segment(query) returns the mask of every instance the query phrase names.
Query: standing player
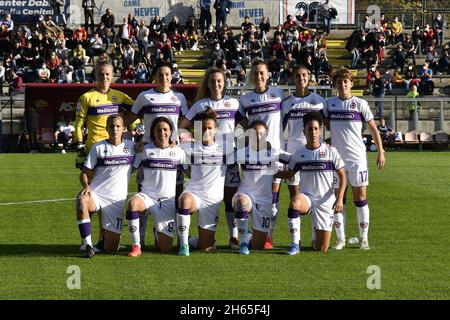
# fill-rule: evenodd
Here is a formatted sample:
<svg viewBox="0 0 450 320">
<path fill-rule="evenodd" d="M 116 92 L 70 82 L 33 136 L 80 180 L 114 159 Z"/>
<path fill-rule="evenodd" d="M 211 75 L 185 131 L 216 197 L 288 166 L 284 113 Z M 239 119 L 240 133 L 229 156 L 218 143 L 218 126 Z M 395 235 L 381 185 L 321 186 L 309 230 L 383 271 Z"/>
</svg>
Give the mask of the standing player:
<svg viewBox="0 0 450 320">
<path fill-rule="evenodd" d="M 177 220 L 178 232 L 180 239 L 180 256 L 189 256 L 189 249 L 188 240 L 190 224 L 190 215 L 197 211 L 198 238 L 193 238 L 189 239 L 189 243 L 194 248 L 209 251 L 214 248 L 215 236 L 216 229 L 219 218 L 220 205 L 224 197 L 224 190 L 225 176 L 227 168 L 227 154 L 230 154 L 229 161 L 234 163 L 234 147 L 231 143 L 229 150 L 225 149 L 215 141 L 217 126 L 216 114 L 212 108 L 207 108 L 206 112 L 199 114 L 197 119 L 201 121 L 202 127 L 201 129 L 202 137 L 199 141 L 182 144 L 186 154 L 186 158 L 190 160 L 190 181 L 178 200 Z"/>
<path fill-rule="evenodd" d="M 185 154 L 179 146 L 171 147 L 172 142 L 171 137 L 174 131 L 173 122 L 166 117 L 158 117 L 153 121 L 149 130 L 151 142 L 145 145 L 143 152 L 137 154 L 133 165 L 136 169 L 142 166 L 143 170 L 142 190 L 129 199 L 126 215 L 132 242 L 132 249 L 128 256 L 133 257 L 137 257 L 141 255 L 140 234 L 140 224 L 139 217 L 148 211 L 154 218 L 156 247 L 161 251 L 166 253 L 171 251 L 174 234 L 176 208 L 175 203 L 177 172 L 177 167 L 185 162 Z"/>
<path fill-rule="evenodd" d="M 289 178 L 300 172 L 301 192 L 291 198 L 288 213 L 289 228 L 291 240 L 291 245 L 288 255 L 295 255 L 299 253 L 301 248 L 300 243 L 301 238 L 300 231 L 300 216 L 311 213 L 313 223 L 312 223 L 316 236 L 317 245 L 315 249 L 326 252 L 329 246 L 335 213 L 341 212 L 343 205 L 343 201 L 346 185 L 346 179 L 344 167 L 344 163 L 334 147 L 329 147 L 321 141 L 322 117 L 318 112 L 307 113 L 303 118 L 304 134 L 306 137 L 306 145 L 300 147 L 291 158 L 286 172 L 279 172 L 276 176 L 283 178 Z M 339 185 L 338 196 L 335 197 L 333 186 L 334 172 L 336 171 L 340 180 Z"/>
<path fill-rule="evenodd" d="M 190 108 L 185 117 L 180 120 L 180 128 L 187 128 L 192 127 L 198 116 L 205 112 L 210 107 L 217 115 L 217 130 L 221 138 L 217 140 L 234 144 L 234 134 L 237 111 L 239 107 L 239 102 L 235 99 L 224 95 L 225 89 L 225 75 L 222 70 L 215 68 L 209 68 L 206 72 L 199 90 L 196 103 Z M 239 169 L 238 165 L 228 165 L 226 173 L 224 192 L 224 199 L 226 216 L 230 239 L 229 244 L 230 248 L 235 250 L 239 249 L 238 234 L 234 216 L 234 211 L 231 204 L 231 200 L 235 193 L 240 182 Z"/>
<path fill-rule="evenodd" d="M 284 148 L 281 115 L 280 113 L 281 105 L 285 98 L 283 90 L 279 88 L 268 86 L 267 82 L 269 78 L 267 64 L 262 60 L 256 60 L 252 63 L 251 72 L 251 79 L 255 86 L 254 91 L 241 96 L 240 101 L 239 113 L 245 119 L 240 123 L 245 129 L 248 123 L 252 123 L 257 120 L 261 121 L 266 124 L 268 131 L 267 141 L 271 143 L 272 147 L 276 149 L 281 149 L 282 145 Z M 270 249 L 274 246 L 272 238 L 276 222 L 278 207 L 278 201 L 281 179 L 276 179 L 272 186 L 273 207 L 272 208 L 272 220 L 266 243 L 265 248 Z"/>
<path fill-rule="evenodd" d="M 328 121 L 325 122 L 331 133 L 331 143 L 338 151 L 345 163 L 345 170 L 352 189 L 354 201 L 356 208 L 359 227 L 360 239 L 360 249 L 369 250 L 368 236 L 369 220 L 369 208 L 367 202 L 366 190 L 368 183 L 368 173 L 366 149 L 361 136 L 363 122 L 364 120 L 367 124 L 378 151 L 376 163 L 379 169 L 383 168 L 385 164 L 385 157 L 381 139 L 376 127 L 373 115 L 366 100 L 351 96 L 351 90 L 353 83 L 353 75 L 348 69 L 343 68 L 336 71 L 332 80 L 338 91 L 338 97 L 332 97 L 327 99 L 323 112 Z M 345 245 L 345 234 L 344 230 L 345 220 L 345 204 L 343 212 L 335 215 L 335 225 L 338 241 L 334 249 L 341 250 Z"/>
<path fill-rule="evenodd" d="M 116 115 L 128 111 L 133 104 L 133 100 L 126 94 L 114 89 L 110 89 L 111 82 L 113 78 L 113 66 L 108 63 L 101 62 L 95 66 L 95 76 L 96 80 L 95 87 L 81 96 L 78 101 L 76 112 L 76 121 L 75 128 L 74 143 L 81 145 L 83 141 L 83 128 L 85 125 L 88 131 L 85 147 L 86 151 L 84 152 L 88 153 L 93 145 L 98 142 L 108 138 L 108 133 L 106 129 L 107 118 L 111 115 Z M 76 166 L 82 169 L 85 158 L 83 149 L 80 149 L 82 154 L 77 160 Z M 95 248 L 101 250 L 103 246 L 103 230 L 101 230 L 99 236 L 99 240 Z M 98 218 L 101 219 L 101 214 Z"/>
<path fill-rule="evenodd" d="M 249 139 L 246 147 L 237 151 L 237 163 L 241 164 L 242 174 L 242 178 L 239 188 L 232 201 L 236 216 L 237 224 L 240 235 L 240 245 L 239 254 L 249 255 L 249 247 L 260 250 L 264 248 L 270 228 L 272 215 L 272 187 L 273 176 L 280 167 L 280 162 L 286 164 L 289 162 L 291 155 L 279 149 L 272 147 L 270 142 L 267 141 L 268 133 L 267 125 L 263 122 L 259 120 L 255 120 L 247 131 L 247 135 Z M 248 219 L 251 215 L 252 221 L 252 233 L 251 240 L 248 232 Z"/>
<path fill-rule="evenodd" d="M 301 65 L 294 68 L 294 79 L 296 87 L 295 93 L 284 101 L 281 108 L 281 115 L 283 122 L 283 130 L 287 129 L 287 136 L 286 151 L 291 154 L 293 154 L 300 148 L 306 145 L 306 138 L 304 132 L 303 119 L 306 114 L 313 112 L 321 111 L 324 107 L 325 101 L 320 95 L 308 91 L 308 85 L 310 78 L 310 71 L 305 67 Z M 286 181 L 290 194 L 291 199 L 299 193 L 300 174 L 298 171 L 293 178 Z M 315 242 L 315 237 L 314 226 L 312 229 L 312 242 L 314 248 Z M 298 229 L 300 233 L 300 225 Z"/>
<path fill-rule="evenodd" d="M 154 70 L 154 77 L 157 84 L 157 87 L 140 93 L 137 98 L 130 112 L 125 115 L 124 119 L 126 127 L 132 123 L 139 117 L 143 117 L 144 127 L 147 128 L 142 141 L 145 143 L 152 143 L 151 132 L 147 129 L 151 128 L 153 121 L 158 117 L 163 116 L 167 118 L 172 122 L 174 127 L 172 141 L 176 141 L 176 135 L 178 124 L 178 120 L 181 115 L 185 115 L 188 109 L 187 103 L 184 95 L 178 92 L 174 92 L 171 88 L 172 73 L 173 73 L 172 65 L 168 63 L 161 63 L 156 66 Z M 146 227 L 148 219 L 147 214 L 140 217 L 141 221 L 140 226 L 141 246 L 145 246 L 145 239 Z M 179 167 L 177 181 L 177 195 L 181 194 L 183 186 L 183 172 Z M 142 178 L 142 172 L 138 172 L 138 184 L 139 186 Z"/>
<path fill-rule="evenodd" d="M 109 138 L 94 144 L 87 157 L 83 170 L 80 175 L 80 179 L 83 189 L 79 194 L 77 198 L 77 207 L 76 214 L 78 222 L 78 226 L 82 240 L 81 250 L 86 252 L 86 257 L 93 258 L 94 252 L 91 237 L 91 225 L 90 216 L 97 211 L 101 211 L 104 233 L 104 250 L 108 253 L 112 253 L 117 252 L 119 246 L 121 230 L 123 218 L 123 210 L 125 202 L 127 196 L 128 184 L 131 173 L 134 156 L 134 143 L 129 140 L 122 140 L 122 134 L 124 129 L 122 117 L 116 115 L 111 115 L 107 121 L 107 130 L 109 134 Z"/>
</svg>

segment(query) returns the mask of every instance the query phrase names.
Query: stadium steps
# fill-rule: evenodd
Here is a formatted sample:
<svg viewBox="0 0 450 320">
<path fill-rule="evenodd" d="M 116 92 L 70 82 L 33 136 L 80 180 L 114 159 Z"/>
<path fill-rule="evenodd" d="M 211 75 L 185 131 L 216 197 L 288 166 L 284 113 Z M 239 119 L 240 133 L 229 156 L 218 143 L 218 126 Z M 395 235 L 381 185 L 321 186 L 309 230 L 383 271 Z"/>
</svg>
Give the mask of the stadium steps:
<svg viewBox="0 0 450 320">
<path fill-rule="evenodd" d="M 1 111 L 2 115 L 2 134 L 10 134 L 11 126 L 12 122 L 12 130 L 13 134 L 17 134 L 21 132 L 23 128 L 23 120 L 25 105 L 25 98 L 24 94 L 20 94 L 13 97 L 12 117 L 11 119 L 11 109 L 9 104 L 10 96 L 0 96 L 0 105 L 3 110 Z"/>
<path fill-rule="evenodd" d="M 174 51 L 174 59 L 182 75 L 185 84 L 200 84 L 203 77 L 208 66 L 207 57 L 209 50 L 184 50 L 180 51 Z"/>
</svg>

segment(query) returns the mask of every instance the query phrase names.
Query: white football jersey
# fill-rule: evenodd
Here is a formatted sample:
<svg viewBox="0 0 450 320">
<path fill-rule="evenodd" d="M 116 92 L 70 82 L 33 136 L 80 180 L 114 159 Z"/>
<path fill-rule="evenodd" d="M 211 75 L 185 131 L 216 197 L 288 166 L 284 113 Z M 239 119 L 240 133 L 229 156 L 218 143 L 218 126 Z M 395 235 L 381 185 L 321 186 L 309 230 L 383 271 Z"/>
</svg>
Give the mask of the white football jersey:
<svg viewBox="0 0 450 320">
<path fill-rule="evenodd" d="M 298 171 L 300 172 L 300 192 L 306 194 L 317 203 L 321 203 L 333 204 L 335 200 L 333 185 L 333 172 L 343 168 L 345 165 L 338 152 L 334 147 L 328 147 L 324 142 L 316 149 L 310 150 L 305 146 L 302 147 L 292 156 L 288 166 L 289 170 Z"/>
<path fill-rule="evenodd" d="M 176 140 L 176 131 L 178 128 L 178 119 L 180 115 L 185 115 L 188 109 L 186 100 L 183 94 L 178 92 L 175 92 L 171 90 L 165 93 L 158 92 L 154 89 L 150 89 L 139 94 L 132 107 L 131 111 L 140 117 L 143 117 L 145 129 L 143 140 L 144 142 L 148 143 L 152 142 L 150 136 L 150 131 L 152 123 L 157 117 L 164 116 L 171 120 L 174 126 L 174 132 L 172 136 L 172 140 Z"/>
<path fill-rule="evenodd" d="M 241 182 L 238 188 L 238 192 L 244 193 L 250 196 L 252 200 L 259 204 L 272 204 L 272 188 L 273 176 L 283 166 L 279 163 L 286 164 L 290 162 L 291 154 L 279 149 L 273 148 L 269 149 L 255 150 L 247 146 L 247 147 L 237 150 L 237 162 L 241 167 Z"/>
<path fill-rule="evenodd" d="M 347 100 L 342 100 L 337 97 L 332 97 L 327 99 L 323 111 L 325 117 L 329 119 L 330 123 L 331 143 L 337 150 L 345 162 L 357 162 L 366 161 L 366 147 L 363 142 L 362 135 L 363 121 L 368 122 L 373 119 L 373 115 L 366 100 L 357 97 L 353 97 Z"/>
<path fill-rule="evenodd" d="M 93 145 L 85 161 L 84 166 L 89 169 L 94 169 L 94 177 L 90 183 L 90 187 L 92 191 L 101 196 L 106 198 L 120 200 L 126 199 L 128 190 L 128 183 L 130 178 L 133 162 L 135 157 L 134 142 L 130 140 L 123 140 L 121 144 L 115 146 L 107 142 L 107 140 L 103 140 Z"/>
<path fill-rule="evenodd" d="M 144 146 L 143 152 L 136 154 L 135 160 L 133 166 L 138 169 L 142 163 L 143 167 L 144 177 L 142 183 L 142 191 L 151 197 L 158 199 L 162 199 L 175 197 L 176 192 L 177 166 L 185 163 L 185 154 L 182 149 L 177 146 L 176 147 L 158 148 L 152 142 Z"/>
<path fill-rule="evenodd" d="M 202 199 L 207 201 L 216 203 L 223 200 L 226 168 L 225 161 L 225 156 L 221 147 L 216 143 L 209 146 L 206 146 L 200 143 L 186 143 L 181 145 L 186 155 L 186 162 L 190 164 L 191 168 L 191 178 L 184 191 L 194 191 Z"/>
<path fill-rule="evenodd" d="M 209 98 L 205 98 L 198 101 L 189 109 L 185 116 L 189 121 L 194 122 L 196 118 L 200 113 L 205 112 L 207 107 L 211 107 L 215 111 L 217 115 L 217 128 L 220 133 L 223 134 L 233 133 L 235 128 L 235 124 L 237 112 L 239 108 L 239 100 L 226 96 L 222 99 L 217 101 Z"/>
<path fill-rule="evenodd" d="M 268 128 L 268 135 L 267 140 L 271 143 L 273 148 L 278 149 L 284 147 L 284 143 L 282 126 L 281 115 L 280 111 L 281 107 L 281 103 L 285 100 L 285 96 L 283 90 L 279 88 L 269 86 L 267 90 L 261 94 L 254 91 L 247 93 L 240 98 L 240 103 L 239 112 L 241 117 L 246 117 L 250 126 L 254 120 L 259 120 L 265 123 Z"/>
<path fill-rule="evenodd" d="M 323 108 L 326 100 L 319 95 L 314 93 L 310 93 L 304 97 L 298 97 L 293 95 L 287 98 L 282 104 L 281 111 L 281 115 L 283 123 L 283 129 L 287 128 L 288 132 L 287 141 L 287 145 L 293 145 L 297 146 L 306 145 L 306 138 L 303 131 L 304 128 L 303 123 L 303 118 L 307 113 L 314 112 L 320 112 Z"/>
</svg>

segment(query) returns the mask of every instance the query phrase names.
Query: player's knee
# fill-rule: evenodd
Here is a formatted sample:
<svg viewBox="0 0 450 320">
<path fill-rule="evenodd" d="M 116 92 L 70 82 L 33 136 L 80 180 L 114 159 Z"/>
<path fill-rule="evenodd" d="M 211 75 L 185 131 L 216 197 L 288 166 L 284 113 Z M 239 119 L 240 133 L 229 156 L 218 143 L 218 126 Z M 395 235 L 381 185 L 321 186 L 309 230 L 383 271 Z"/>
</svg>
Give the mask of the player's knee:
<svg viewBox="0 0 450 320">
<path fill-rule="evenodd" d="M 181 195 L 178 200 L 178 204 L 180 208 L 185 209 L 193 208 L 195 201 L 191 194 L 187 192 L 182 194 Z"/>
<path fill-rule="evenodd" d="M 89 196 L 80 194 L 77 198 L 77 208 L 81 211 L 85 211 L 85 210 L 88 206 L 89 200 Z"/>
<path fill-rule="evenodd" d="M 128 210 L 133 211 L 137 211 L 137 209 L 139 206 L 141 199 L 137 197 L 132 197 L 128 202 Z"/>
<path fill-rule="evenodd" d="M 245 211 L 250 212 L 251 208 L 250 202 L 249 201 L 247 197 L 243 195 L 236 195 L 233 202 L 233 207 L 235 211 Z"/>
</svg>

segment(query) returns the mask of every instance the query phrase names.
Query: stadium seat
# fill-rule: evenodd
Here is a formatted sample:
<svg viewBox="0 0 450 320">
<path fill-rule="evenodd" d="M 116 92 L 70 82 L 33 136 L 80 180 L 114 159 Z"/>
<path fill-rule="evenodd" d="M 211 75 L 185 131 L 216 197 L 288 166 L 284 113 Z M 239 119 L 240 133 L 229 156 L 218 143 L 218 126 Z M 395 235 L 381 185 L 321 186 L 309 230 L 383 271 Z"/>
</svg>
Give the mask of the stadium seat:
<svg viewBox="0 0 450 320">
<path fill-rule="evenodd" d="M 408 145 L 415 146 L 421 147 L 420 146 L 420 141 L 418 140 L 418 136 L 416 131 L 414 130 L 405 133 L 404 143 L 407 147 Z"/>
<path fill-rule="evenodd" d="M 438 132 L 435 134 L 434 143 L 434 150 L 444 150 L 448 147 L 448 143 L 449 139 L 448 134 L 445 132 Z"/>
</svg>

